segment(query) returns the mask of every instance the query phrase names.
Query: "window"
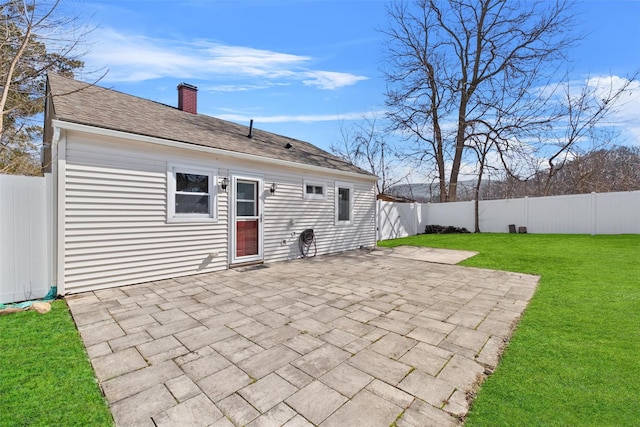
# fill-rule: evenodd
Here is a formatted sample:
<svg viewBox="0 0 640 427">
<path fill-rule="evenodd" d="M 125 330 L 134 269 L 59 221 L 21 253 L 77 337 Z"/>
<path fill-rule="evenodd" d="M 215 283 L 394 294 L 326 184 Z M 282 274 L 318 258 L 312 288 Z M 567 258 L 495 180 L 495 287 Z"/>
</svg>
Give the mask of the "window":
<svg viewBox="0 0 640 427">
<path fill-rule="evenodd" d="M 304 181 L 304 199 L 324 199 L 326 196 L 326 185 L 322 184 Z"/>
<path fill-rule="evenodd" d="M 351 185 L 340 183 L 336 183 L 335 197 L 336 201 L 335 203 L 336 217 L 336 224 L 349 224 L 352 222 L 353 196 L 353 186 Z"/>
<path fill-rule="evenodd" d="M 168 173 L 168 197 L 167 218 L 169 222 L 192 221 L 205 221 L 215 219 L 215 187 L 216 177 L 214 172 L 210 170 L 178 166 L 170 166 Z"/>
</svg>

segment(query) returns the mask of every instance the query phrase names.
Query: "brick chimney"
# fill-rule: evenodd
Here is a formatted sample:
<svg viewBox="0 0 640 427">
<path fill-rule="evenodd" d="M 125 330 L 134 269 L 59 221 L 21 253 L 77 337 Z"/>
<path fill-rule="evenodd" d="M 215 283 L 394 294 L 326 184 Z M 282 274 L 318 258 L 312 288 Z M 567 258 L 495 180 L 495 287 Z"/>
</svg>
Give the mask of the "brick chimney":
<svg viewBox="0 0 640 427">
<path fill-rule="evenodd" d="M 197 114 L 197 87 L 186 83 L 182 83 L 177 86 L 178 92 L 178 109 L 187 112 L 194 114 Z"/>
</svg>

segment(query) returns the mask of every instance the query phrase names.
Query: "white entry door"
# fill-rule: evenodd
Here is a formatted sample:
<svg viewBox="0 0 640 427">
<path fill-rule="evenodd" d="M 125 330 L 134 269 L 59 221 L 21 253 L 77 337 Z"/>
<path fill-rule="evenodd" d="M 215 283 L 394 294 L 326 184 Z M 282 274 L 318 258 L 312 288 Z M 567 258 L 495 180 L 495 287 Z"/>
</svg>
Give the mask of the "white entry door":
<svg viewBox="0 0 640 427">
<path fill-rule="evenodd" d="M 262 202 L 263 182 L 261 178 L 240 176 L 233 176 L 231 192 L 231 237 L 230 242 L 231 264 L 260 261 L 263 259 L 263 221 Z"/>
</svg>

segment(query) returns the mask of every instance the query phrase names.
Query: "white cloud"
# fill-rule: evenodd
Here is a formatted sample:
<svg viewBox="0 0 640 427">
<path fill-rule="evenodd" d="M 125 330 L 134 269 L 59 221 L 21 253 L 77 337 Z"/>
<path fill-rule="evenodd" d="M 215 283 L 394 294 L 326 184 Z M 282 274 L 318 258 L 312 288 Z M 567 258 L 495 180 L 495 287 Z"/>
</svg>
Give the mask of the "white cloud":
<svg viewBox="0 0 640 427">
<path fill-rule="evenodd" d="M 369 79 L 367 77 L 344 73 L 324 71 L 312 71 L 304 73 L 308 78 L 302 81 L 304 84 L 310 86 L 316 86 L 322 89 L 327 89 L 332 90 L 340 87 L 353 85 L 360 81 Z"/>
<path fill-rule="evenodd" d="M 110 70 L 104 81 L 139 81 L 165 77 L 194 78 L 222 78 L 233 83 L 216 87 L 223 91 L 245 90 L 295 82 L 328 90 L 354 85 L 368 77 L 343 72 L 316 70 L 307 67 L 313 58 L 307 56 L 290 54 L 242 46 L 232 46 L 205 40 L 198 40 L 187 42 L 170 39 L 160 39 L 121 33 L 115 30 L 106 28 L 98 30 L 93 34 L 97 40 L 92 49 L 85 58 L 88 68 L 100 69 L 105 67 Z"/>
<path fill-rule="evenodd" d="M 254 90 L 258 90 L 269 89 L 275 87 L 279 87 L 290 86 L 290 83 L 267 83 L 261 84 L 228 84 L 199 86 L 199 90 L 210 92 L 245 92 Z"/>
<path fill-rule="evenodd" d="M 337 114 L 296 115 L 255 116 L 250 116 L 242 114 L 233 113 L 215 114 L 216 117 L 225 120 L 237 122 L 247 122 L 251 119 L 261 123 L 276 123 L 299 122 L 309 123 L 314 122 L 321 122 L 347 120 L 362 120 L 363 116 L 371 117 L 371 115 L 381 116 L 385 113 L 381 111 L 379 112 L 356 112 L 337 115 Z"/>
</svg>

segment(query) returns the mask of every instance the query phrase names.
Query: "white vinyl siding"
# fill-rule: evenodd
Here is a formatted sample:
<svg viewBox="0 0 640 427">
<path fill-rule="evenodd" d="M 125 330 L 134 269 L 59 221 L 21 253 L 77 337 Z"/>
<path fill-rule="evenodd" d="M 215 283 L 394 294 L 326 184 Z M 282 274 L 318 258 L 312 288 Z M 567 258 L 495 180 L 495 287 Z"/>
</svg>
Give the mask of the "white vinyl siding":
<svg viewBox="0 0 640 427">
<path fill-rule="evenodd" d="M 65 210 L 65 285 L 68 293 L 113 286 L 118 286 L 223 269 L 227 267 L 227 222 L 167 224 L 167 159 L 175 159 L 176 153 L 151 152 L 134 144 L 128 145 L 109 141 L 89 142 L 70 136 L 67 140 L 67 154 Z M 226 197 L 221 195 L 219 214 L 226 219 Z"/>
<path fill-rule="evenodd" d="M 375 245 L 375 182 L 366 179 L 345 181 L 352 189 L 352 223 L 349 227 L 335 226 L 335 181 L 346 180 L 340 175 L 310 173 L 302 168 L 285 168 L 194 152 L 184 149 L 154 146 L 150 150 L 148 143 L 94 136 L 68 131 L 65 189 L 64 252 L 64 280 L 67 293 L 153 281 L 163 279 L 227 269 L 230 261 L 229 252 L 228 192 L 213 188 L 216 198 L 217 222 L 167 222 L 168 174 L 170 164 L 185 165 L 215 174 L 214 180 L 231 176 L 230 171 L 264 176 L 265 187 L 260 196 L 263 200 L 264 260 L 268 262 L 299 258 L 298 237 L 303 230 L 310 228 L 316 232 L 318 255 Z M 305 181 L 325 185 L 325 198 L 300 198 Z M 277 191 L 271 195 L 267 187 L 272 183 L 277 183 Z"/>
<path fill-rule="evenodd" d="M 354 249 L 362 247 L 375 247 L 375 183 L 368 181 L 354 181 L 349 185 L 353 188 L 352 205 L 352 224 L 348 227 L 335 225 L 335 186 L 327 186 L 327 197 L 323 199 L 299 199 L 302 177 L 293 175 L 277 175 L 267 174 L 264 180 L 277 182 L 278 188 L 276 194 L 267 196 L 265 202 L 265 262 L 300 258 L 298 240 L 300 233 L 306 229 L 313 229 L 316 237 L 317 254 L 321 255 Z"/>
</svg>

